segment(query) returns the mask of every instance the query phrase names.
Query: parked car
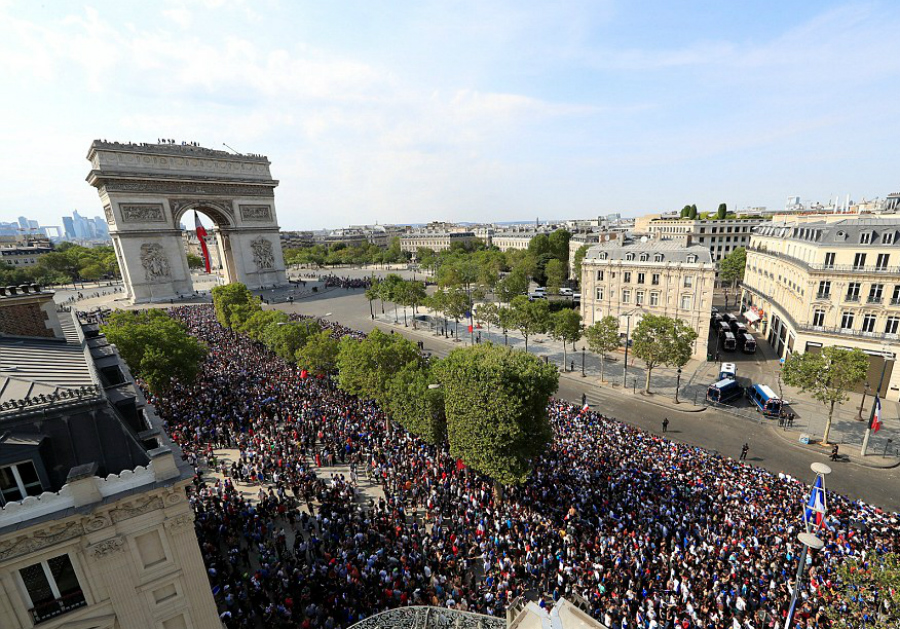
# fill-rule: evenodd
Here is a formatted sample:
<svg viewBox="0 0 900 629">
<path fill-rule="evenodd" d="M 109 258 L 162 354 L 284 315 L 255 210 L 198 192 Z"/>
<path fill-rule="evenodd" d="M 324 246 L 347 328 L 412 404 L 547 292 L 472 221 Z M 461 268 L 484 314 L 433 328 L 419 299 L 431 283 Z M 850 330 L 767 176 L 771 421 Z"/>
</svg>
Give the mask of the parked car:
<svg viewBox="0 0 900 629">
<path fill-rule="evenodd" d="M 565 297 L 572 297 L 573 295 L 573 290 L 570 288 L 565 288 L 565 287 L 559 289 L 559 295 Z"/>
</svg>

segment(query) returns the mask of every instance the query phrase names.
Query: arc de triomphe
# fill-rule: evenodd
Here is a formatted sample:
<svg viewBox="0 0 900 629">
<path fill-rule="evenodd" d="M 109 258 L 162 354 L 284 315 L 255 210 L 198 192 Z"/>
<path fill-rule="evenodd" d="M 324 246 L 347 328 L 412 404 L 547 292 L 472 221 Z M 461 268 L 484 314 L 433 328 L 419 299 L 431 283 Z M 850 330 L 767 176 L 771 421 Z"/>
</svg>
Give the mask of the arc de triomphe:
<svg viewBox="0 0 900 629">
<path fill-rule="evenodd" d="M 87 158 L 93 167 L 86 180 L 98 190 L 126 289 L 126 296 L 132 303 L 165 300 L 194 292 L 180 226 L 182 216 L 191 209 L 205 214 L 213 221 L 227 281 L 244 283 L 251 289 L 287 284 L 285 269 L 274 203 L 274 189 L 279 183 L 271 177 L 268 158 L 261 155 L 234 154 L 192 145 L 106 142 L 97 140 L 92 143 Z"/>
</svg>

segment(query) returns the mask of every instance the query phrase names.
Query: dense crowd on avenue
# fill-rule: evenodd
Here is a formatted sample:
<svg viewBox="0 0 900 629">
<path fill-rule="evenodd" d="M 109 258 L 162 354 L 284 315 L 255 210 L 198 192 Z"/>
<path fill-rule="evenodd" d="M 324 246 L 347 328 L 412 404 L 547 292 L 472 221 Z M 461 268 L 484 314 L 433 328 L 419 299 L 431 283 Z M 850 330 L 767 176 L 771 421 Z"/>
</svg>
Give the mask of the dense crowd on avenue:
<svg viewBox="0 0 900 629">
<path fill-rule="evenodd" d="M 193 335 L 208 342 L 211 350 L 197 382 L 151 399 L 187 458 L 199 468 L 202 461 L 224 473 L 225 480 L 199 474 L 190 493 L 201 547 L 225 627 L 291 627 L 336 629 L 391 607 L 421 604 L 499 615 L 516 596 L 542 597 L 546 604 L 575 592 L 588 601 L 596 618 L 612 629 L 760 629 L 783 625 L 800 548 L 796 540 L 808 487 L 798 481 L 701 449 L 673 442 L 563 402 L 552 401 L 549 410 L 555 433 L 553 445 L 537 464 L 530 480 L 496 501 L 491 482 L 454 461 L 447 449 L 424 443 L 395 426 L 388 433 L 382 412 L 372 403 L 341 392 L 330 379 L 303 378 L 296 365 L 287 364 L 256 343 L 218 325 L 211 306 L 173 308 Z M 812 557 L 797 611 L 801 627 L 827 627 L 823 606 L 836 589 L 836 567 L 848 558 L 900 549 L 899 516 L 829 494 L 828 528 L 818 533 L 827 546 Z M 367 477 L 382 485 L 385 499 L 362 498 L 356 484 Z M 259 485 L 257 500 L 246 500 L 232 485 L 233 480 Z M 212 451 L 219 448 L 240 449 L 239 461 L 219 462 Z M 350 474 L 336 475 L 330 467 L 337 462 L 349 466 Z M 881 600 L 871 600 L 867 613 L 874 613 Z M 351 331 L 333 325 L 336 336 Z"/>
<path fill-rule="evenodd" d="M 320 281 L 324 282 L 325 288 L 337 287 L 347 289 L 368 289 L 372 284 L 372 279 L 369 277 L 357 278 L 343 277 L 332 274 L 319 276 Z"/>
</svg>

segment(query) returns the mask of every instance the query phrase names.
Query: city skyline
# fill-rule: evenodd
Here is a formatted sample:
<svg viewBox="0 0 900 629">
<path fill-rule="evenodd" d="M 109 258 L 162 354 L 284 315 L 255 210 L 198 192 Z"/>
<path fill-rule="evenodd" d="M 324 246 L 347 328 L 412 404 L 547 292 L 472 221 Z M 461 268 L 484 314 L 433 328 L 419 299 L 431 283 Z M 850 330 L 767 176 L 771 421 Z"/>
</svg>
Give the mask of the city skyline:
<svg viewBox="0 0 900 629">
<path fill-rule="evenodd" d="M 361 2 L 337 8 L 274 2 L 261 7 L 241 2 L 213 1 L 200 4 L 127 5 L 99 1 L 90 8 L 0 4 L 4 84 L 18 96 L 3 103 L 6 144 L 17 148 L 0 157 L 6 176 L 20 185 L 6 187 L 0 206 L 55 226 L 64 207 L 92 216 L 100 213 L 100 201 L 84 180 L 90 165 L 83 159 L 93 138 L 150 143 L 161 137 L 269 155 L 277 188 L 281 228 L 306 230 L 375 223 L 419 223 L 435 220 L 478 222 L 591 217 L 617 212 L 625 216 L 675 210 L 690 202 L 709 212 L 718 205 L 782 207 L 788 195 L 822 203 L 849 194 L 857 200 L 896 192 L 892 147 L 899 127 L 893 115 L 900 69 L 900 46 L 893 35 L 900 24 L 900 8 L 881 2 L 698 8 L 659 2 L 634 8 L 615 3 L 520 4 L 404 5 L 376 8 Z"/>
</svg>

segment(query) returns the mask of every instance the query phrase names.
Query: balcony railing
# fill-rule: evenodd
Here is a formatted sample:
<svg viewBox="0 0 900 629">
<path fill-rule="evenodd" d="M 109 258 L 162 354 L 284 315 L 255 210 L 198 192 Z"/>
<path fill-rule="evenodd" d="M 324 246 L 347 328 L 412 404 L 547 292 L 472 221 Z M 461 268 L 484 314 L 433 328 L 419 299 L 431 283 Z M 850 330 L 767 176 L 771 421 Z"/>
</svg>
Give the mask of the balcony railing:
<svg viewBox="0 0 900 629">
<path fill-rule="evenodd" d="M 819 292 L 821 293 L 817 293 L 816 298 L 817 299 L 830 299 L 832 293 L 828 292 Z"/>
<path fill-rule="evenodd" d="M 86 601 L 82 592 L 78 590 L 57 599 L 37 604 L 30 612 L 35 624 L 43 622 L 60 615 L 73 610 L 87 605 Z"/>
<path fill-rule="evenodd" d="M 879 296 L 869 296 L 867 299 L 867 303 L 870 304 L 880 304 L 883 302 L 883 298 Z"/>
<path fill-rule="evenodd" d="M 847 302 L 855 303 L 860 301 L 860 296 L 858 295 L 848 294 L 844 296 L 844 301 Z"/>
<path fill-rule="evenodd" d="M 866 265 L 840 265 L 820 263 L 810 263 L 782 253 L 759 248 L 750 248 L 747 251 L 783 259 L 811 271 L 823 271 L 843 273 L 863 273 L 886 274 L 896 274 L 900 273 L 900 266 Z"/>
<path fill-rule="evenodd" d="M 900 298 L 892 298 L 890 301 L 890 305 L 900 305 Z"/>
</svg>

